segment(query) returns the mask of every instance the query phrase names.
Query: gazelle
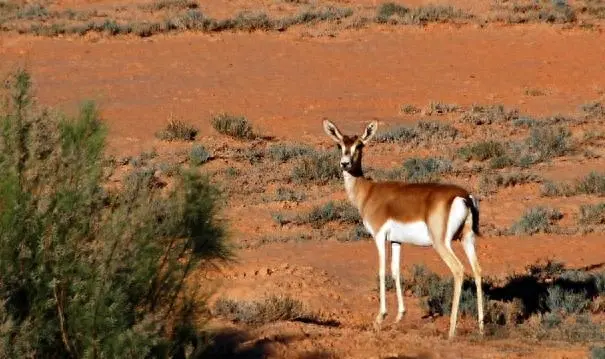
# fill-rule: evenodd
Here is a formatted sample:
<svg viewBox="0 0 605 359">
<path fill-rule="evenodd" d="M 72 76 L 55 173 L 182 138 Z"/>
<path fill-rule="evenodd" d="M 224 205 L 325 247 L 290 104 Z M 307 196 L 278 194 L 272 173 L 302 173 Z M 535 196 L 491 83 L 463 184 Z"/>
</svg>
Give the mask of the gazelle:
<svg viewBox="0 0 605 359">
<path fill-rule="evenodd" d="M 478 318 L 479 332 L 483 334 L 483 298 L 481 284 L 481 271 L 475 251 L 475 237 L 479 235 L 479 214 L 477 201 L 464 189 L 456 185 L 432 183 L 412 184 L 401 182 L 377 182 L 364 178 L 362 170 L 362 158 L 363 148 L 377 132 L 377 121 L 370 123 L 361 136 L 346 136 L 330 121 L 324 119 L 323 126 L 326 134 L 336 142 L 341 152 L 340 166 L 343 172 L 345 189 L 349 199 L 359 211 L 365 227 L 373 237 L 377 246 L 379 263 L 380 301 L 379 312 L 375 321 L 375 326 L 378 330 L 387 313 L 385 294 L 386 244 L 390 241 L 392 248 L 391 272 L 395 282 L 398 304 L 398 314 L 395 321 L 400 321 L 405 311 L 400 278 L 400 258 L 401 244 L 406 243 L 423 246 L 432 246 L 450 269 L 454 278 L 454 290 L 450 320 L 449 339 L 453 337 L 455 333 L 460 296 L 464 273 L 464 267 L 453 251 L 451 245 L 454 239 L 460 238 L 472 269 L 477 289 Z"/>
</svg>

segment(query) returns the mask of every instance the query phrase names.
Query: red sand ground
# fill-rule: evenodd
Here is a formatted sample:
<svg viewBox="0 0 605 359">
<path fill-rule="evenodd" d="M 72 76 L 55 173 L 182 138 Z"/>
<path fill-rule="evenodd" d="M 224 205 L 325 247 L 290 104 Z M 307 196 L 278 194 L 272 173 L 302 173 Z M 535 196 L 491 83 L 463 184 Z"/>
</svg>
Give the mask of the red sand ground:
<svg viewBox="0 0 605 359">
<path fill-rule="evenodd" d="M 474 103 L 502 103 L 535 116 L 577 112 L 578 105 L 604 97 L 605 81 L 605 33 L 562 29 L 545 25 L 456 27 L 442 25 L 425 27 L 378 27 L 340 32 L 334 37 L 308 37 L 305 29 L 276 33 L 240 33 L 160 35 L 147 39 L 131 37 L 41 38 L 3 34 L 0 38 L 0 71 L 5 72 L 24 64 L 31 70 L 40 102 L 72 111 L 81 99 L 94 99 L 99 103 L 110 129 L 110 153 L 120 155 L 134 155 L 154 147 L 164 154 L 179 148 L 159 141 L 153 137 L 172 114 L 200 127 L 202 139 L 216 147 L 229 142 L 212 130 L 208 123 L 212 115 L 224 111 L 248 116 L 262 133 L 277 139 L 327 146 L 329 140 L 324 137 L 319 120 L 326 117 L 336 120 L 346 132 L 360 131 L 365 121 L 378 118 L 382 126 L 411 119 L 398 115 L 399 105 L 412 104 L 421 107 L 433 100 L 469 106 Z M 263 351 L 271 357 L 311 357 L 322 349 L 340 357 L 371 358 L 478 358 L 584 358 L 586 347 L 554 342 L 541 343 L 502 339 L 478 340 L 475 336 L 476 324 L 471 318 L 461 320 L 460 338 L 453 342 L 444 340 L 448 318 L 424 319 L 416 298 L 406 297 L 409 313 L 398 327 L 389 326 L 379 334 L 370 329 L 378 306 L 375 288 L 376 256 L 373 242 L 343 243 L 328 239 L 320 242 L 273 244 L 237 251 L 237 261 L 224 269 L 219 292 L 224 295 L 252 299 L 280 292 L 295 295 L 313 308 L 342 323 L 337 329 L 306 324 L 278 323 L 251 330 L 240 344 L 242 354 Z M 581 235 L 541 235 L 530 237 L 483 237 L 477 246 L 485 275 L 503 277 L 541 259 L 554 258 L 574 268 L 603 265 L 604 238 L 601 234 Z M 550 199 L 539 198 L 537 186 L 529 185 L 503 190 L 482 203 L 482 222 L 508 226 L 527 208 L 543 202 L 576 208 L 581 203 L 595 203 L 594 198 Z M 277 231 L 267 204 L 241 203 L 241 196 L 226 207 L 226 215 L 232 223 L 234 241 L 245 243 L 248 236 Z M 593 169 L 603 169 L 603 159 L 559 161 L 540 170 L 545 178 L 571 180 Z M 404 269 L 421 263 L 444 275 L 448 270 L 431 249 L 405 248 L 403 252 Z M 368 150 L 368 159 L 388 167 L 406 155 L 401 149 L 383 150 Z M 209 2 L 202 6 L 217 16 L 250 6 L 250 2 Z M 344 188 L 332 187 L 319 190 L 330 198 L 344 199 Z M 87 1 L 92 6 L 114 6 L 118 1 Z M 526 96 L 525 89 L 541 89 L 545 96 Z M 395 303 L 391 292 L 388 303 L 392 314 Z M 262 219 L 252 221 L 251 213 L 262 213 Z M 462 2 L 473 9 L 481 2 Z M 75 6 L 75 1 L 63 1 L 62 6 Z M 373 1 L 359 1 L 364 5 L 373 5 Z M 322 201 L 320 192 L 313 198 Z"/>
</svg>

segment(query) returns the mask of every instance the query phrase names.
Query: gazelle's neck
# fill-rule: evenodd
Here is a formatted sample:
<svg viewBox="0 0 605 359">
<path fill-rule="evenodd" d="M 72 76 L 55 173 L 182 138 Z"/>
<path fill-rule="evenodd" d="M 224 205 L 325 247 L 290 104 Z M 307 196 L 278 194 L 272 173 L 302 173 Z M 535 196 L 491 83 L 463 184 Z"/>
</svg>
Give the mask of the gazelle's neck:
<svg viewBox="0 0 605 359">
<path fill-rule="evenodd" d="M 344 182 L 345 188 L 348 198 L 353 205 L 359 209 L 361 209 L 361 203 L 364 199 L 359 195 L 364 192 L 362 188 L 369 180 L 365 179 L 363 175 L 357 176 L 353 175 L 347 171 L 343 171 Z"/>
</svg>

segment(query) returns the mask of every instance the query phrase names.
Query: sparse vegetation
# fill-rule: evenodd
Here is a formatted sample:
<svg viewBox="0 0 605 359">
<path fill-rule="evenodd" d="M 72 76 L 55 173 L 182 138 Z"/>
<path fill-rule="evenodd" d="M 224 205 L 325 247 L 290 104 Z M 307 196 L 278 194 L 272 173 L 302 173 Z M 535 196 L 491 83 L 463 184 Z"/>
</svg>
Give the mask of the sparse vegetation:
<svg viewBox="0 0 605 359">
<path fill-rule="evenodd" d="M 594 346 L 590 348 L 591 359 L 605 359 L 605 346 Z"/>
<path fill-rule="evenodd" d="M 561 212 L 555 209 L 543 207 L 534 207 L 527 210 L 517 223 L 515 223 L 510 229 L 510 233 L 518 235 L 531 235 L 539 233 L 550 233 L 554 232 L 556 228 L 556 224 L 563 216 Z"/>
<path fill-rule="evenodd" d="M 544 265 L 535 264 L 528 267 L 525 274 L 509 276 L 506 280 L 495 281 L 489 278 L 483 278 L 483 289 L 485 300 L 485 321 L 488 335 L 495 335 L 503 330 L 514 328 L 525 335 L 542 339 L 546 338 L 569 341 L 599 341 L 605 338 L 602 325 L 593 322 L 586 316 L 582 314 L 594 306 L 602 291 L 603 273 L 593 273 L 577 270 L 565 270 L 563 265 L 549 261 Z M 446 315 L 450 314 L 453 289 L 453 279 L 440 277 L 423 266 L 416 265 L 412 270 L 411 280 L 404 282 L 406 289 L 410 289 L 415 296 L 421 297 L 425 312 L 429 315 Z M 460 303 L 460 314 L 476 318 L 477 314 L 476 292 L 473 279 L 465 278 Z M 534 326 L 537 318 L 539 327 Z M 574 317 L 576 322 L 569 321 Z M 549 269 L 550 264 L 556 265 Z"/>
<path fill-rule="evenodd" d="M 148 4 L 144 4 L 140 5 L 141 8 L 147 10 L 159 11 L 166 10 L 178 10 L 195 9 L 199 7 L 199 5 L 196 1 L 190 0 L 155 0 Z"/>
<path fill-rule="evenodd" d="M 300 145 L 296 144 L 294 145 L 278 144 L 271 146 L 268 150 L 268 154 L 271 159 L 283 163 L 295 158 L 311 154 L 314 150 L 310 147 L 305 145 Z"/>
<path fill-rule="evenodd" d="M 451 113 L 456 111 L 459 110 L 459 106 L 458 106 L 454 104 L 450 104 L 438 102 L 431 102 L 425 112 L 426 115 L 441 115 Z"/>
<path fill-rule="evenodd" d="M 576 13 L 565 0 L 557 0 L 553 1 L 547 0 L 529 2 L 500 2 L 500 12 L 493 20 L 517 24 L 524 23 L 537 23 L 541 22 L 548 23 L 572 23 L 576 21 Z"/>
<path fill-rule="evenodd" d="M 562 156 L 570 152 L 572 148 L 570 142 L 571 135 L 569 131 L 563 128 L 553 129 L 547 127 L 545 128 L 533 128 L 526 142 L 534 162 L 544 161 L 553 158 Z"/>
<path fill-rule="evenodd" d="M 589 194 L 595 194 L 601 196 L 605 196 L 605 173 L 600 173 L 593 171 L 586 176 L 577 182 L 576 189 L 578 193 Z"/>
<path fill-rule="evenodd" d="M 605 174 L 604 174 L 593 171 L 584 177 L 575 181 L 575 184 L 562 183 L 546 182 L 541 189 L 541 194 L 546 197 L 565 196 L 570 196 L 578 194 L 583 194 L 603 196 L 605 195 Z"/>
<path fill-rule="evenodd" d="M 314 151 L 309 154 L 300 158 L 293 168 L 292 171 L 292 179 L 298 183 L 304 183 L 311 182 L 320 184 L 324 184 L 330 181 L 341 178 L 341 172 L 338 166 L 339 155 L 336 151 L 322 152 Z"/>
<path fill-rule="evenodd" d="M 211 159 L 211 155 L 206 149 L 203 145 L 194 145 L 191 150 L 189 154 L 189 161 L 192 165 L 197 166 L 201 165 L 201 164 L 205 163 Z"/>
<path fill-rule="evenodd" d="M 463 113 L 460 119 L 461 121 L 475 125 L 489 125 L 499 123 L 508 123 L 519 119 L 519 114 L 518 110 L 506 110 L 503 105 L 493 105 L 487 106 L 475 105 Z"/>
<path fill-rule="evenodd" d="M 236 116 L 224 113 L 215 116 L 212 120 L 212 125 L 215 130 L 220 133 L 226 135 L 236 138 L 241 139 L 245 139 L 249 140 L 257 137 L 254 132 L 252 126 L 249 121 L 245 117 L 241 116 Z"/>
<path fill-rule="evenodd" d="M 275 194 L 275 200 L 280 201 L 303 202 L 306 198 L 306 194 L 303 192 L 299 192 L 289 188 L 283 187 L 278 187 Z"/>
<path fill-rule="evenodd" d="M 494 141 L 483 141 L 474 144 L 468 145 L 463 147 L 458 150 L 458 155 L 466 161 L 473 160 L 484 161 L 488 159 L 496 158 L 504 156 L 505 152 L 504 146 L 500 142 Z"/>
<path fill-rule="evenodd" d="M 459 131 L 451 125 L 435 121 L 419 121 L 414 127 L 402 126 L 395 126 L 384 131 L 379 132 L 376 136 L 376 141 L 385 143 L 400 143 L 415 146 L 422 144 L 431 144 L 437 142 L 441 142 L 452 141 L 459 136 Z"/>
<path fill-rule="evenodd" d="M 318 319 L 318 315 L 305 310 L 303 304 L 298 300 L 285 296 L 272 296 L 260 301 L 237 301 L 230 299 L 222 298 L 218 299 L 214 307 L 214 313 L 219 316 L 224 317 L 235 322 L 240 322 L 249 325 L 260 325 L 277 321 L 313 321 Z"/>
<path fill-rule="evenodd" d="M 439 181 L 440 176 L 451 171 L 453 167 L 450 160 L 439 158 L 427 158 L 423 159 L 419 158 L 411 158 L 402 163 L 406 174 L 406 181 L 414 183 L 418 183 Z"/>
<path fill-rule="evenodd" d="M 543 91 L 543 90 L 535 88 L 526 88 L 524 92 L 526 96 L 530 96 L 534 97 L 539 96 L 543 96 L 547 94 Z"/>
<path fill-rule="evenodd" d="M 331 201 L 323 205 L 314 207 L 307 213 L 299 216 L 294 220 L 298 224 L 310 224 L 315 228 L 320 228 L 329 222 L 336 221 L 343 223 L 354 224 L 361 224 L 361 219 L 357 209 L 348 202 L 337 202 Z"/>
<path fill-rule="evenodd" d="M 433 5 L 431 4 L 414 8 L 410 8 L 391 2 L 387 2 L 380 5 L 377 10 L 375 21 L 379 23 L 384 23 L 408 25 L 422 25 L 435 22 L 453 22 L 466 20 L 472 16 L 462 11 L 451 6 L 439 5 Z"/>
<path fill-rule="evenodd" d="M 404 104 L 406 105 L 402 105 L 400 110 L 402 114 L 410 115 L 412 114 L 416 114 L 421 112 L 421 109 L 413 105 L 409 104 Z"/>
<path fill-rule="evenodd" d="M 181 140 L 184 141 L 193 141 L 197 135 L 198 129 L 184 122 L 171 116 L 165 129 L 156 133 L 156 137 L 162 140 L 169 141 Z"/>
<path fill-rule="evenodd" d="M 597 227 L 602 227 L 605 223 L 605 203 L 598 203 L 600 204 L 588 205 L 584 205 L 580 206 L 580 211 L 579 215 L 578 222 L 581 226 L 584 226 L 585 231 L 593 231 Z"/>
<path fill-rule="evenodd" d="M 541 178 L 537 175 L 519 172 L 513 172 L 511 173 L 488 175 L 482 175 L 479 180 L 478 188 L 481 193 L 486 194 L 494 193 L 500 188 L 505 188 L 530 183 L 540 182 Z"/>
</svg>

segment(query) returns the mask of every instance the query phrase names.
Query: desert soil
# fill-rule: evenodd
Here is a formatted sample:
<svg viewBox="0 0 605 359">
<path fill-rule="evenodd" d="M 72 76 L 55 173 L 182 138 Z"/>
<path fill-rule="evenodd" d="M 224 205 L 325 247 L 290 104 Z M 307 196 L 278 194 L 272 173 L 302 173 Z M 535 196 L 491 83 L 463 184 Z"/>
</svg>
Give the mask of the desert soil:
<svg viewBox="0 0 605 359">
<path fill-rule="evenodd" d="M 603 99 L 605 87 L 605 34 L 599 31 L 543 25 L 491 25 L 483 27 L 468 25 L 391 26 L 373 24 L 361 29 L 321 31 L 304 26 L 283 32 L 227 32 L 212 34 L 183 33 L 140 38 L 132 36 L 99 36 L 47 38 L 7 33 L 0 34 L 0 72 L 5 73 L 24 64 L 32 73 L 39 102 L 73 113 L 82 99 L 95 99 L 109 128 L 109 153 L 115 157 L 130 156 L 155 149 L 161 158 L 178 158 L 189 145 L 162 142 L 153 136 L 172 115 L 201 128 L 197 140 L 213 152 L 228 153 L 229 148 L 244 148 L 248 145 L 216 133 L 209 124 L 212 115 L 222 112 L 246 115 L 261 134 L 273 137 L 270 143 L 297 142 L 324 149 L 332 146 L 320 127 L 322 118 L 332 118 L 346 133 L 360 132 L 367 121 L 378 119 L 380 128 L 415 120 L 419 117 L 399 115 L 402 103 L 424 107 L 433 100 L 467 106 L 474 104 L 501 104 L 535 117 L 578 113 L 580 104 Z M 446 341 L 448 318 L 425 318 L 417 298 L 406 295 L 407 315 L 399 325 L 388 324 L 379 334 L 373 331 L 371 324 L 379 305 L 376 289 L 377 257 L 372 241 L 342 242 L 335 238 L 351 228 L 338 225 L 304 242 L 258 244 L 260 238 L 294 233 L 295 229 L 279 227 L 270 216 L 279 210 L 302 211 L 330 199 L 345 199 L 343 185 L 314 186 L 298 185 L 292 187 L 307 193 L 307 200 L 301 204 L 266 202 L 261 195 L 266 185 L 272 190 L 289 177 L 289 167 L 276 167 L 272 174 L 224 155 L 200 168 L 213 174 L 233 165 L 244 172 L 234 179 L 217 179 L 223 187 L 238 188 L 225 206 L 223 216 L 229 220 L 236 258 L 212 276 L 217 296 L 250 300 L 274 294 L 291 294 L 310 308 L 337 322 L 338 326 L 280 322 L 252 329 L 215 319 L 209 324 L 223 333 L 224 345 L 237 346 L 236 357 L 449 358 L 585 358 L 586 345 L 513 339 L 478 339 L 474 318 L 461 318 L 458 339 Z M 523 271 L 528 264 L 551 258 L 575 268 L 603 265 L 605 241 L 601 234 L 498 236 L 487 233 L 477 244 L 484 275 L 501 278 Z M 597 203 L 598 199 L 587 196 L 540 198 L 538 185 L 530 184 L 504 189 L 481 200 L 482 223 L 506 228 L 528 208 L 541 204 L 556 206 L 568 217 L 574 217 L 581 203 Z M 604 167 L 604 159 L 575 157 L 555 160 L 538 168 L 539 174 L 550 180 L 572 180 Z M 412 152 L 398 146 L 382 144 L 366 148 L 366 165 L 389 169 L 412 155 L 442 155 L 452 149 L 439 145 Z M 403 272 L 420 263 L 445 276 L 448 269 L 430 248 L 403 247 Z M 221 17 L 256 6 L 248 1 L 208 2 L 203 10 Z M 73 1 L 60 1 L 56 7 L 112 7 L 124 1 L 89 1 L 78 5 Z M 465 127 L 467 143 L 500 135 Z M 481 2 L 459 1 L 454 4 L 467 9 L 482 9 Z M 391 291 L 388 300 L 391 321 L 396 304 Z M 527 96 L 526 89 L 541 89 L 542 96 Z M 453 180 L 472 185 L 477 178 Z M 375 6 L 373 1 L 359 1 L 360 6 Z M 271 9 L 275 2 L 266 1 L 259 5 Z M 242 191 L 248 186 L 255 187 L 250 196 Z M 265 174 L 274 181 L 262 182 Z"/>
</svg>

